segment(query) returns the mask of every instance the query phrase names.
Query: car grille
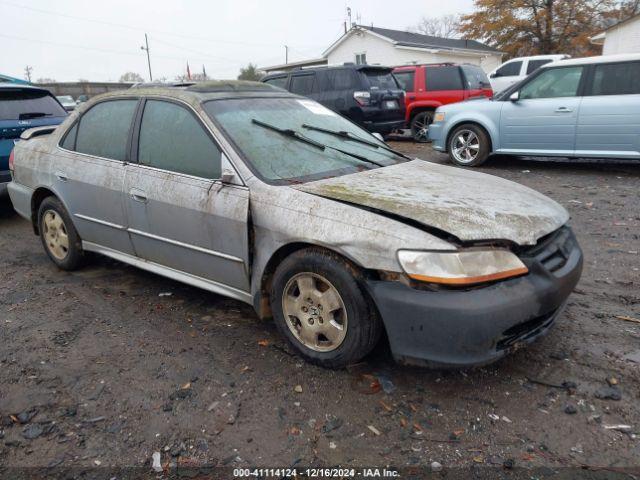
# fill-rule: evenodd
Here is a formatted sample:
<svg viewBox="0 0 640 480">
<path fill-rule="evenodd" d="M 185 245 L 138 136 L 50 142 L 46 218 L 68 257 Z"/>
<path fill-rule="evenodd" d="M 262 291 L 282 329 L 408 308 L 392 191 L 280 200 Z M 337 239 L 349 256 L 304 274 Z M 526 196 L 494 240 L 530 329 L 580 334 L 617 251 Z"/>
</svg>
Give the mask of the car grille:
<svg viewBox="0 0 640 480">
<path fill-rule="evenodd" d="M 516 325 L 506 330 L 502 333 L 502 338 L 497 342 L 496 349 L 499 350 L 503 350 L 512 346 L 518 342 L 527 340 L 529 338 L 537 335 L 549 327 L 554 321 L 558 312 L 558 308 L 546 314 Z"/>
<path fill-rule="evenodd" d="M 566 263 L 569 258 L 571 253 L 576 246 L 576 242 L 572 232 L 569 227 L 563 227 L 544 237 L 534 246 L 529 248 L 521 253 L 521 256 L 527 258 L 538 261 L 547 270 L 552 273 L 561 269 Z"/>
</svg>

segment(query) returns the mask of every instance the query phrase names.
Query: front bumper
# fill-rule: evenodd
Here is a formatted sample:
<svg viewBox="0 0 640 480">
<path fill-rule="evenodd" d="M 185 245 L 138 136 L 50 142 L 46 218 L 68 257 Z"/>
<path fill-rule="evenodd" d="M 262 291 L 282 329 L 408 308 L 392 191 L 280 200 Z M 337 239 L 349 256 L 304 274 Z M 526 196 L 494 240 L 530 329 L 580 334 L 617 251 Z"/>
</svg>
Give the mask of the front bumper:
<svg viewBox="0 0 640 480">
<path fill-rule="evenodd" d="M 568 297 L 578 282 L 582 269 L 583 258 L 581 250 L 569 228 L 561 228 L 551 240 L 531 256 L 520 256 L 529 269 L 528 275 L 469 290 L 419 290 L 398 282 L 382 281 L 368 281 L 368 287 L 382 317 L 394 357 L 400 363 L 423 365 L 437 367 L 468 367 L 490 363 L 547 333 L 560 313 Z"/>
<path fill-rule="evenodd" d="M 444 122 L 438 122 L 436 123 L 432 123 L 429 127 L 428 134 L 428 138 L 432 143 L 432 148 L 438 151 L 445 152 L 446 150 L 446 136 L 444 132 Z"/>
</svg>

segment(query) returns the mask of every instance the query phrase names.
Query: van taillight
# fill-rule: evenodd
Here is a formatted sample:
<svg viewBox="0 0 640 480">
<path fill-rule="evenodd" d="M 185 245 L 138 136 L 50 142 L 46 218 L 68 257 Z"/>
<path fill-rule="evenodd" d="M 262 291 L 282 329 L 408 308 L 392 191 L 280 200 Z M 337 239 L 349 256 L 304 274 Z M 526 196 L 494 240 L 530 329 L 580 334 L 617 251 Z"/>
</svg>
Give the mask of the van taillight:
<svg viewBox="0 0 640 480">
<path fill-rule="evenodd" d="M 14 149 L 12 149 L 9 156 L 9 169 L 12 173 L 14 170 Z"/>
</svg>

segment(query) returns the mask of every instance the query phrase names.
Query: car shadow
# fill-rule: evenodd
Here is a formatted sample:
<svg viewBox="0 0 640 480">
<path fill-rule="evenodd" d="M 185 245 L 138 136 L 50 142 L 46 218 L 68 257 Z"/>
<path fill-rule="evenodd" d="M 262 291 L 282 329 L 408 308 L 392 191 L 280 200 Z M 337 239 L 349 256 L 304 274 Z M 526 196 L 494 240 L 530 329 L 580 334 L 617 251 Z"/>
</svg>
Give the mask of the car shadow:
<svg viewBox="0 0 640 480">
<path fill-rule="evenodd" d="M 0 219 L 12 218 L 17 215 L 9 198 L 5 197 L 0 199 Z"/>
</svg>

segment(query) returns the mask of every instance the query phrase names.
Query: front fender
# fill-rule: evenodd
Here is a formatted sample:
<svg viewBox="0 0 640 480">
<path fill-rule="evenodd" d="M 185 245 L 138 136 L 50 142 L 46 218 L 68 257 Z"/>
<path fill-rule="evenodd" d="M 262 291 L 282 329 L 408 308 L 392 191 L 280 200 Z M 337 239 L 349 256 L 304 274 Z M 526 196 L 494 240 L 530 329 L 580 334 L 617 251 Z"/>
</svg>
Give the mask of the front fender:
<svg viewBox="0 0 640 480">
<path fill-rule="evenodd" d="M 471 123 L 478 124 L 486 130 L 490 137 L 492 148 L 492 152 L 500 148 L 499 121 L 499 111 L 496 116 L 494 112 L 490 112 L 494 114 L 489 114 L 478 111 L 465 111 L 453 114 L 451 118 L 447 118 L 442 136 L 445 148 L 449 148 L 446 141 L 452 131 L 460 125 L 466 123 Z"/>
</svg>

